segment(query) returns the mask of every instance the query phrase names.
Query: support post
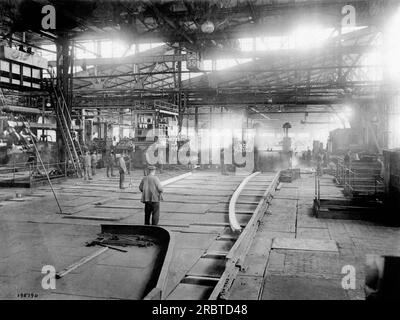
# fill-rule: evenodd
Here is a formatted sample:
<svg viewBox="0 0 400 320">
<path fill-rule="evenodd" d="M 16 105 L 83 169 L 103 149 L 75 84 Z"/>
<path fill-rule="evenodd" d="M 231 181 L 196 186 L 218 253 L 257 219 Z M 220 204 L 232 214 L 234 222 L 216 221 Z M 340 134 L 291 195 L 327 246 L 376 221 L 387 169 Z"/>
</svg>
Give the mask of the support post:
<svg viewBox="0 0 400 320">
<path fill-rule="evenodd" d="M 70 55 L 69 45 L 70 43 L 68 39 L 62 38 L 56 42 L 56 60 L 57 80 L 57 84 L 60 88 L 66 101 L 68 108 L 68 112 L 71 113 L 71 107 L 69 89 L 69 85 L 70 77 L 69 70 L 73 59 Z M 62 139 L 62 134 L 59 127 L 57 127 L 56 135 L 56 139 L 59 145 L 59 162 L 67 161 L 66 157 L 66 153 L 64 143 Z M 72 124 L 68 122 L 68 128 Z M 69 121 L 69 119 L 66 120 Z"/>
</svg>

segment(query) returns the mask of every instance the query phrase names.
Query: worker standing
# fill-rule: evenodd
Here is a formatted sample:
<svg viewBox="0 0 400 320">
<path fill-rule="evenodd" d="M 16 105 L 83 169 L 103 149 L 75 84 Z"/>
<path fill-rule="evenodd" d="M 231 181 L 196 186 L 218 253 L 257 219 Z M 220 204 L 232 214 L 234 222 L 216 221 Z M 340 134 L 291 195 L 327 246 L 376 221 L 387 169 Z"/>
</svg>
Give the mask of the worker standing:
<svg viewBox="0 0 400 320">
<path fill-rule="evenodd" d="M 115 176 L 113 172 L 114 162 L 114 155 L 113 151 L 107 151 L 106 156 L 106 169 L 107 177 L 110 177 L 110 170 L 111 172 L 111 177 L 113 177 Z"/>
<path fill-rule="evenodd" d="M 317 155 L 317 175 L 322 176 L 323 174 L 323 153 L 321 150 Z"/>
<path fill-rule="evenodd" d="M 293 151 L 290 149 L 288 152 L 288 157 L 289 169 L 292 169 L 293 161 Z"/>
<path fill-rule="evenodd" d="M 127 170 L 127 174 L 130 175 L 131 167 L 131 159 L 129 155 L 127 154 L 122 157 L 124 158 Z"/>
<path fill-rule="evenodd" d="M 221 170 L 221 174 L 223 175 L 227 175 L 225 161 L 225 149 L 222 147 L 220 150 L 220 154 Z"/>
<path fill-rule="evenodd" d="M 89 153 L 89 151 L 86 151 L 84 156 L 83 156 L 84 174 L 84 180 L 92 180 L 91 173 L 91 157 Z"/>
<path fill-rule="evenodd" d="M 346 168 L 350 168 L 351 162 L 351 156 L 352 158 L 351 152 L 352 151 L 348 150 L 344 157 L 344 164 Z"/>
<path fill-rule="evenodd" d="M 91 168 L 92 176 L 96 175 L 97 158 L 97 152 L 95 151 L 93 151 L 91 155 Z"/>
<path fill-rule="evenodd" d="M 148 175 L 144 176 L 139 186 L 139 189 L 142 193 L 141 202 L 145 204 L 145 225 L 150 225 L 150 217 L 151 219 L 151 225 L 157 225 L 159 220 L 160 208 L 160 202 L 162 199 L 162 195 L 163 189 L 159 180 L 155 175 L 156 171 L 156 166 L 148 166 Z"/>
<path fill-rule="evenodd" d="M 124 185 L 125 177 L 126 172 L 127 174 L 127 169 L 125 161 L 123 155 L 119 155 L 118 158 L 118 167 L 120 175 L 119 186 L 120 189 L 125 189 Z"/>
<path fill-rule="evenodd" d="M 306 158 L 307 164 L 309 165 L 311 164 L 312 154 L 310 149 L 308 148 L 307 147 Z"/>
</svg>

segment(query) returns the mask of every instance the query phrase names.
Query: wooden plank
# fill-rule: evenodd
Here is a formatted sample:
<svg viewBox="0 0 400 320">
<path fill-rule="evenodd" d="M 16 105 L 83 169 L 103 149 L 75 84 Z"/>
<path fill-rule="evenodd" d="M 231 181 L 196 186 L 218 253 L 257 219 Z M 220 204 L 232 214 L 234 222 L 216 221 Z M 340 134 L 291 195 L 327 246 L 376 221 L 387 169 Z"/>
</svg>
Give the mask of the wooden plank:
<svg viewBox="0 0 400 320">
<path fill-rule="evenodd" d="M 166 180 L 162 181 L 161 180 L 161 185 L 164 186 L 166 186 L 170 184 L 183 179 L 187 177 L 192 175 L 192 172 L 190 172 L 183 174 Z"/>
<path fill-rule="evenodd" d="M 336 241 L 331 240 L 309 239 L 275 238 L 272 245 L 272 249 L 294 250 L 313 251 L 319 251 L 338 252 L 338 249 Z"/>
<path fill-rule="evenodd" d="M 195 223 L 193 223 L 190 225 L 195 226 L 216 226 L 220 227 L 223 226 L 223 227 L 231 225 L 228 223 L 212 222 L 208 223 L 204 222 L 205 223 L 199 222 Z"/>
<path fill-rule="evenodd" d="M 124 218 L 125 217 L 114 218 L 110 217 L 98 216 L 87 216 L 83 215 L 75 216 L 71 215 L 67 215 L 62 218 L 75 219 L 81 219 L 92 220 L 109 221 L 118 221 Z"/>
<path fill-rule="evenodd" d="M 56 274 L 56 278 L 59 279 L 63 277 L 74 270 L 86 263 L 92 260 L 109 249 L 108 247 L 103 247 L 92 254 L 83 258 L 67 267 L 63 269 L 63 270 Z"/>
<path fill-rule="evenodd" d="M 208 251 L 201 256 L 203 258 L 213 258 L 220 259 L 226 257 L 227 253 L 227 252 L 212 251 Z"/>
</svg>

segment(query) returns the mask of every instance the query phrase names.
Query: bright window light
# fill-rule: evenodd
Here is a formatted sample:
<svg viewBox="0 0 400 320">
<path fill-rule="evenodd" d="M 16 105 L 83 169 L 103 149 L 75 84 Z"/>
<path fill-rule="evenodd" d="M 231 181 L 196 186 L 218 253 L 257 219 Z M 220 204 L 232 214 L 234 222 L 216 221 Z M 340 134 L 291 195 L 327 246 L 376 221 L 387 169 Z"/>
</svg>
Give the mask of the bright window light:
<svg viewBox="0 0 400 320">
<path fill-rule="evenodd" d="M 343 111 L 343 115 L 348 119 L 350 119 L 353 115 L 353 108 L 350 106 L 346 105 L 345 107 L 344 105 Z"/>
<path fill-rule="evenodd" d="M 239 64 L 247 63 L 252 61 L 252 59 L 236 59 L 236 62 Z"/>
<path fill-rule="evenodd" d="M 203 67 L 201 67 L 205 70 L 212 70 L 212 60 L 208 60 L 210 59 L 206 60 L 203 60 Z"/>
<path fill-rule="evenodd" d="M 368 27 L 366 26 L 345 26 L 343 27 L 342 28 L 341 33 L 344 34 L 345 34 L 357 31 Z"/>
<path fill-rule="evenodd" d="M 268 49 L 268 43 L 267 38 L 264 38 L 258 37 L 255 39 L 256 49 L 258 51 L 263 51 Z"/>
<path fill-rule="evenodd" d="M 306 26 L 300 26 L 288 35 L 278 36 L 272 36 L 258 37 L 254 39 L 255 50 L 260 51 L 287 49 L 306 49 L 321 46 L 330 36 L 335 35 L 332 28 L 325 28 L 315 25 Z M 253 51 L 253 38 L 241 38 L 239 41 L 241 51 Z"/>
<path fill-rule="evenodd" d="M 384 41 L 385 45 L 384 52 L 384 60 L 386 64 L 386 69 L 388 73 L 388 77 L 393 81 L 400 82 L 400 43 L 399 39 L 400 21 L 400 6 L 394 14 L 387 25 L 385 29 L 385 37 Z"/>
<path fill-rule="evenodd" d="M 101 45 L 101 56 L 104 58 L 112 58 L 113 54 L 112 45 L 112 41 L 102 41 L 100 45 Z"/>
<path fill-rule="evenodd" d="M 253 51 L 253 38 L 242 38 L 238 40 L 240 41 L 239 42 L 240 50 L 246 52 Z"/>
<path fill-rule="evenodd" d="M 129 50 L 129 46 L 125 43 L 121 41 L 113 41 L 112 44 L 112 56 L 116 58 L 126 55 L 127 51 Z"/>
<path fill-rule="evenodd" d="M 154 48 L 159 47 L 164 45 L 164 43 L 160 42 L 162 43 L 151 43 L 151 48 Z"/>
<path fill-rule="evenodd" d="M 307 49 L 311 48 L 318 47 L 324 44 L 324 43 L 332 33 L 332 29 L 319 27 L 320 26 L 301 26 L 294 30 L 291 36 L 291 42 L 293 48 L 303 49 Z"/>
<path fill-rule="evenodd" d="M 96 55 L 94 54 L 97 50 L 96 49 L 96 43 L 93 41 L 89 41 L 87 42 L 79 42 L 79 46 L 76 46 L 75 49 L 75 55 L 77 59 L 94 58 L 96 58 Z"/>
<path fill-rule="evenodd" d="M 141 52 L 151 49 L 151 44 L 149 43 L 145 43 L 143 44 L 139 44 L 139 52 Z"/>
<path fill-rule="evenodd" d="M 288 45 L 288 37 L 284 36 L 284 37 L 273 36 L 275 37 L 268 37 L 264 38 L 264 41 L 267 45 L 267 49 L 270 50 L 287 49 Z"/>
<path fill-rule="evenodd" d="M 56 59 L 56 55 L 57 54 L 53 53 L 43 50 L 40 51 L 41 56 L 49 61 L 55 61 Z M 44 49 L 50 50 L 52 51 L 56 51 L 56 46 L 54 45 L 42 45 L 41 47 Z"/>
<path fill-rule="evenodd" d="M 349 121 L 350 117 L 345 111 L 344 112 L 340 112 L 337 114 L 339 118 L 343 124 L 345 128 L 350 128 L 351 126 Z"/>
<path fill-rule="evenodd" d="M 227 68 L 232 67 L 237 65 L 237 61 L 236 63 L 235 59 L 219 59 L 221 60 L 217 60 L 216 67 L 217 70 L 222 70 Z"/>
<path fill-rule="evenodd" d="M 366 76 L 367 76 L 369 81 L 381 81 L 383 78 L 383 70 L 381 66 L 382 64 L 383 58 L 380 50 L 375 50 L 368 53 L 367 53 L 360 59 L 359 64 L 361 65 L 365 65 L 365 67 L 361 68 L 361 69 Z M 358 81 L 357 77 L 354 77 L 352 80 Z"/>
<path fill-rule="evenodd" d="M 269 36 L 265 37 L 259 37 L 255 39 L 255 44 L 256 50 L 261 51 L 271 50 L 286 49 L 288 46 L 288 39 L 290 39 L 286 36 Z"/>
<path fill-rule="evenodd" d="M 101 57 L 106 58 L 118 58 L 124 56 L 131 55 L 135 53 L 135 47 L 134 45 L 128 46 L 130 45 L 126 43 L 118 40 L 114 41 L 101 41 L 100 46 Z"/>
</svg>

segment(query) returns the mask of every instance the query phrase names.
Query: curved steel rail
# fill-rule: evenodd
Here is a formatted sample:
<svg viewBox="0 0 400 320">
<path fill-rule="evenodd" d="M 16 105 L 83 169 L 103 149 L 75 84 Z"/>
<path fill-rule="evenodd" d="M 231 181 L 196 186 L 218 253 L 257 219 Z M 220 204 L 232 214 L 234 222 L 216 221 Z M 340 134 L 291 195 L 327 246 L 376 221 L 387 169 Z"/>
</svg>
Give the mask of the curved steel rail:
<svg viewBox="0 0 400 320">
<path fill-rule="evenodd" d="M 233 194 L 230 200 L 229 205 L 229 223 L 232 230 L 232 231 L 236 232 L 240 232 L 242 228 L 238 222 L 236 217 L 236 213 L 235 209 L 237 200 L 244 188 L 251 179 L 259 174 L 260 174 L 260 172 L 256 172 L 246 177 L 240 184 Z"/>
<path fill-rule="evenodd" d="M 179 175 L 169 179 L 162 181 L 161 180 L 161 185 L 164 186 L 168 185 L 175 182 L 183 179 L 193 174 L 191 173 L 193 172 L 187 172 L 187 173 Z"/>
<path fill-rule="evenodd" d="M 239 271 L 242 269 L 245 257 L 252 243 L 258 228 L 259 222 L 264 214 L 269 204 L 270 199 L 279 182 L 281 171 L 278 171 L 273 180 L 265 192 L 251 218 L 235 243 L 226 256 L 226 261 L 225 270 L 222 275 L 210 296 L 208 300 L 224 299 L 228 293 Z"/>
</svg>

